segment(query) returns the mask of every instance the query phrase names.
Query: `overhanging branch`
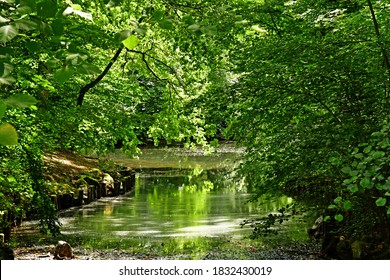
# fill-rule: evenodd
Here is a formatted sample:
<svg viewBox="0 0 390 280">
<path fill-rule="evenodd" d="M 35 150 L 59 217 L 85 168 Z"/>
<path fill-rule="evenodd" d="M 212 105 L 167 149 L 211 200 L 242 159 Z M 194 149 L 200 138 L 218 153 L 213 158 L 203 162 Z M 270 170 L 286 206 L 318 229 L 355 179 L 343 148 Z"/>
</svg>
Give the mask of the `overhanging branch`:
<svg viewBox="0 0 390 280">
<path fill-rule="evenodd" d="M 116 52 L 115 54 L 101 74 L 94 80 L 89 83 L 82 88 L 80 89 L 78 98 L 77 103 L 77 105 L 81 106 L 83 102 L 85 94 L 86 94 L 88 90 L 89 90 L 99 83 L 104 77 L 108 72 L 112 66 L 116 61 L 118 58 L 120 54 L 123 49 L 123 47 L 120 47 Z"/>
<path fill-rule="evenodd" d="M 162 64 L 166 67 L 170 69 L 174 74 L 180 85 L 183 89 L 184 87 L 179 78 L 178 78 L 173 68 L 167 65 L 167 64 L 160 60 L 151 56 L 152 55 L 147 54 L 147 52 L 143 52 L 135 50 L 127 50 L 130 52 L 137 53 L 135 54 L 140 54 L 142 58 L 142 60 L 149 71 L 155 78 L 161 81 L 166 81 L 172 88 L 176 93 L 176 90 L 175 85 L 173 82 L 166 78 L 160 78 L 151 67 L 147 60 L 146 61 L 146 56 L 147 56 Z"/>
</svg>

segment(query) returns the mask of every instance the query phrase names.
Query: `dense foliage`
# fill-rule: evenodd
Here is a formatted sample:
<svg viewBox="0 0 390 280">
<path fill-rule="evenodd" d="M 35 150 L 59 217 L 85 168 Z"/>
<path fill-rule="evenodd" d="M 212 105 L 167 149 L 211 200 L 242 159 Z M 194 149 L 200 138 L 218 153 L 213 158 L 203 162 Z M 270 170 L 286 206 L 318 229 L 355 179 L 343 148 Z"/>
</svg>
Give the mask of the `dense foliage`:
<svg viewBox="0 0 390 280">
<path fill-rule="evenodd" d="M 376 235 L 379 241 L 388 244 L 390 240 L 389 221 L 389 93 L 390 89 L 389 36 L 390 5 L 384 1 L 342 0 L 302 0 L 294 1 L 272 0 L 237 0 L 224 3 L 203 0 L 189 1 L 161 0 L 144 1 L 66 0 L 1 0 L 0 5 L 0 79 L 2 94 L 0 102 L 0 142 L 1 146 L 0 185 L 0 208 L 15 219 L 24 215 L 31 203 L 38 208 L 35 212 L 47 214 L 51 231 L 55 228 L 52 210 L 46 203 L 44 182 L 40 168 L 31 168 L 31 160 L 39 166 L 43 152 L 55 149 L 68 149 L 82 153 L 105 153 L 119 146 L 130 154 L 135 154 L 140 145 L 152 141 L 156 144 L 178 142 L 186 146 L 207 145 L 214 138 L 233 139 L 247 148 L 246 158 L 240 170 L 257 196 L 267 193 L 289 195 L 323 213 L 328 221 L 339 221 L 338 230 L 349 238 L 370 239 L 378 227 L 386 228 Z"/>
</svg>

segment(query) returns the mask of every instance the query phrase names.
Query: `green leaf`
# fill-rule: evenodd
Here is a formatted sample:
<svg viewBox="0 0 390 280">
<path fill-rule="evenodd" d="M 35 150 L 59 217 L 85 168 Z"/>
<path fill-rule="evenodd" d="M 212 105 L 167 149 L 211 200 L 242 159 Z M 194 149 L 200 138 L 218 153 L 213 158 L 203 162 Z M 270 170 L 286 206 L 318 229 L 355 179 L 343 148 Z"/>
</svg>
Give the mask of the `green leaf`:
<svg viewBox="0 0 390 280">
<path fill-rule="evenodd" d="M 0 23 L 4 23 L 9 22 L 9 19 L 8 18 L 4 18 L 4 17 L 0 15 Z"/>
<path fill-rule="evenodd" d="M 390 215 L 390 207 L 388 207 L 387 210 L 387 215 Z"/>
<path fill-rule="evenodd" d="M 39 52 L 41 50 L 41 46 L 40 42 L 34 41 L 28 41 L 30 42 L 26 42 L 26 46 L 29 51 L 33 53 Z"/>
<path fill-rule="evenodd" d="M 387 179 L 386 183 L 385 183 L 382 185 L 379 186 L 381 187 L 376 189 L 378 189 L 386 191 L 390 191 L 390 183 Z"/>
<path fill-rule="evenodd" d="M 370 188 L 371 186 L 371 180 L 368 178 L 363 178 L 360 182 L 360 186 L 362 186 L 364 188 Z"/>
<path fill-rule="evenodd" d="M 343 167 L 341 170 L 342 172 L 348 174 L 352 171 L 350 167 Z"/>
<path fill-rule="evenodd" d="M 348 186 L 348 190 L 353 193 L 358 192 L 358 190 L 359 190 L 357 185 L 355 184 Z"/>
<path fill-rule="evenodd" d="M 343 221 L 344 220 L 344 216 L 342 214 L 338 214 L 334 216 L 335 220 L 339 222 Z"/>
<path fill-rule="evenodd" d="M 12 95 L 5 100 L 4 101 L 7 105 L 19 107 L 23 108 L 27 108 L 31 106 L 31 105 L 35 105 L 38 102 L 36 98 L 28 94 L 16 94 Z"/>
<path fill-rule="evenodd" d="M 57 1 L 46 0 L 37 4 L 37 10 L 38 14 L 40 17 L 49 18 L 54 18 L 57 12 Z"/>
<path fill-rule="evenodd" d="M 370 145 L 366 147 L 363 151 L 363 152 L 367 154 L 372 150 L 372 146 Z"/>
<path fill-rule="evenodd" d="M 5 103 L 4 102 L 0 100 L 0 119 L 3 117 L 6 111 L 6 107 L 7 107 Z"/>
<path fill-rule="evenodd" d="M 84 54 L 85 55 L 79 54 L 78 47 L 79 47 L 76 43 L 70 42 L 72 43 L 68 44 L 67 48 L 69 53 L 76 54 L 80 59 L 85 60 L 89 57 L 88 56 Z M 68 60 L 68 57 L 67 58 Z"/>
<path fill-rule="evenodd" d="M 20 6 L 18 6 L 17 11 L 20 15 L 29 14 L 35 11 L 36 11 L 36 0 L 23 0 L 19 1 Z"/>
<path fill-rule="evenodd" d="M 358 177 L 357 176 L 353 176 L 353 177 L 346 179 L 343 181 L 343 185 L 348 185 L 356 181 Z"/>
<path fill-rule="evenodd" d="M 55 19 L 51 25 L 52 28 L 55 35 L 59 36 L 63 34 L 64 30 L 64 24 L 62 20 L 60 19 Z"/>
<path fill-rule="evenodd" d="M 367 167 L 365 162 L 359 162 L 356 167 L 358 169 L 361 171 L 364 171 Z"/>
<path fill-rule="evenodd" d="M 3 63 L 3 71 L 2 76 L 7 76 L 13 71 L 14 67 L 12 64 L 8 63 Z"/>
<path fill-rule="evenodd" d="M 247 20 L 241 20 L 239 21 L 235 21 L 235 24 L 238 25 L 246 25 L 250 22 Z"/>
<path fill-rule="evenodd" d="M 29 31 L 34 30 L 38 28 L 38 24 L 33 21 L 24 19 L 20 19 L 20 20 L 14 22 L 14 25 L 19 29 L 26 30 L 24 31 Z"/>
<path fill-rule="evenodd" d="M 338 209 L 338 206 L 333 204 L 332 204 L 328 206 L 328 209 Z"/>
<path fill-rule="evenodd" d="M 47 23 L 43 21 L 39 21 L 39 30 L 43 33 L 48 36 L 51 36 L 53 33 L 53 31 L 50 25 Z"/>
<path fill-rule="evenodd" d="M 126 39 L 122 41 L 123 44 L 127 49 L 131 50 L 135 48 L 139 43 L 139 39 L 134 35 L 132 35 L 130 36 Z"/>
<path fill-rule="evenodd" d="M 208 27 L 203 27 L 201 28 L 201 32 L 209 36 L 213 36 L 217 34 L 218 31 L 216 27 L 214 26 L 206 26 Z"/>
<path fill-rule="evenodd" d="M 7 176 L 7 180 L 9 183 L 13 183 L 17 182 L 16 178 L 13 176 L 9 176 L 8 178 Z"/>
<path fill-rule="evenodd" d="M 374 132 L 370 135 L 373 137 L 379 137 L 383 135 L 383 132 L 379 131 L 375 131 L 377 132 Z"/>
<path fill-rule="evenodd" d="M 386 205 L 387 199 L 382 197 L 379 198 L 375 201 L 377 202 L 375 202 L 378 207 L 381 207 Z"/>
<path fill-rule="evenodd" d="M 330 221 L 330 216 L 328 215 L 324 217 L 324 222 L 328 221 L 329 219 Z"/>
<path fill-rule="evenodd" d="M 78 53 L 72 53 L 68 55 L 67 54 L 66 59 L 70 64 L 75 65 L 79 64 L 81 61 L 81 63 L 87 59 L 88 57 L 86 55 L 82 55 Z"/>
<path fill-rule="evenodd" d="M 60 61 L 58 59 L 54 58 L 47 60 L 46 65 L 47 66 L 51 68 L 56 68 L 60 63 Z"/>
<path fill-rule="evenodd" d="M 341 203 L 342 201 L 342 197 L 338 197 L 334 199 L 334 203 L 337 204 Z"/>
<path fill-rule="evenodd" d="M 18 140 L 17 133 L 15 129 L 11 124 L 7 123 L 4 123 L 0 124 L 0 145 L 16 145 L 18 144 Z"/>
<path fill-rule="evenodd" d="M 164 19 L 164 20 L 159 21 L 159 26 L 164 29 L 171 30 L 173 29 L 173 25 L 172 20 L 168 19 Z"/>
<path fill-rule="evenodd" d="M 13 48 L 5 47 L 1 47 L 0 50 L 0 56 L 4 56 L 11 55 L 14 51 L 14 49 Z"/>
<path fill-rule="evenodd" d="M 160 10 L 156 10 L 153 14 L 153 18 L 157 20 L 158 21 L 162 20 L 164 17 L 164 12 Z"/>
<path fill-rule="evenodd" d="M 17 28 L 15 26 L 11 25 L 7 25 L 0 28 L 0 42 L 2 43 L 6 43 L 10 41 L 16 36 L 17 36 L 19 32 Z"/>
<path fill-rule="evenodd" d="M 58 70 L 54 73 L 54 77 L 57 81 L 58 83 L 62 84 L 66 82 L 66 81 L 70 79 L 70 78 L 73 74 L 74 70 L 72 67 L 67 66 L 63 68 Z"/>
<path fill-rule="evenodd" d="M 193 32 L 195 32 L 199 30 L 200 29 L 200 25 L 196 24 L 191 24 L 193 25 L 188 26 L 188 29 Z"/>
<path fill-rule="evenodd" d="M 115 42 L 120 43 L 122 44 L 124 40 L 128 38 L 128 37 L 132 35 L 132 31 L 130 30 L 124 30 L 120 32 L 115 34 L 114 38 Z"/>
<path fill-rule="evenodd" d="M 355 177 L 360 173 L 356 170 L 354 170 L 349 173 L 351 177 L 352 176 Z"/>
<path fill-rule="evenodd" d="M 261 34 L 266 34 L 268 33 L 267 30 L 263 28 L 258 25 L 253 25 L 252 27 L 251 25 L 251 29 Z"/>
<path fill-rule="evenodd" d="M 182 20 L 185 24 L 190 25 L 194 24 L 195 22 L 192 16 L 190 15 L 186 15 L 184 16 L 183 16 Z"/>
<path fill-rule="evenodd" d="M 32 12 L 32 11 L 31 7 L 30 7 L 26 5 L 21 5 L 23 6 L 19 6 L 16 10 L 18 14 L 22 15 L 31 14 Z"/>
<path fill-rule="evenodd" d="M 100 74 L 101 71 L 100 70 L 97 66 L 90 64 L 83 64 L 81 65 L 76 67 L 77 72 L 81 73 L 79 74 L 89 75 Z"/>
<path fill-rule="evenodd" d="M 71 7 L 75 10 L 82 10 L 82 7 L 78 4 L 72 4 Z"/>
<path fill-rule="evenodd" d="M 356 153 L 358 154 L 354 154 L 354 156 L 356 159 L 360 159 L 364 158 L 364 154 L 362 153 Z"/>
<path fill-rule="evenodd" d="M 329 157 L 328 162 L 331 163 L 331 164 L 336 166 L 341 164 L 341 160 L 339 158 L 333 157 Z"/>
<path fill-rule="evenodd" d="M 374 159 L 378 159 L 383 157 L 385 154 L 385 152 L 381 151 L 373 151 L 375 152 L 371 152 L 370 154 Z"/>
<path fill-rule="evenodd" d="M 135 32 L 141 35 L 145 35 L 146 34 L 146 30 L 142 28 L 137 27 L 137 28 L 134 29 Z"/>
<path fill-rule="evenodd" d="M 343 205 L 344 210 L 348 211 L 349 210 L 351 209 L 352 205 L 351 201 L 348 200 L 344 202 Z"/>
<path fill-rule="evenodd" d="M 8 75 L 6 76 L 4 76 L 0 77 L 0 84 L 3 84 L 10 85 L 16 81 L 17 80 L 13 77 Z"/>
</svg>

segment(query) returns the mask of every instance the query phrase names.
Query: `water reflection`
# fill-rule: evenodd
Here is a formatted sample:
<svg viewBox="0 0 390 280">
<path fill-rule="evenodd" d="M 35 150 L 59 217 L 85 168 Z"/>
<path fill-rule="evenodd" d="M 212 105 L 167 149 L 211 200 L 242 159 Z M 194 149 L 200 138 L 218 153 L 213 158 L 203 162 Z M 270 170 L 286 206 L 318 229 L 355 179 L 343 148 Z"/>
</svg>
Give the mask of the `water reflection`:
<svg viewBox="0 0 390 280">
<path fill-rule="evenodd" d="M 188 237 L 205 236 L 212 237 L 224 235 L 235 236 L 242 235 L 245 230 L 240 228 L 240 223 L 243 219 L 253 216 L 263 215 L 275 211 L 290 202 L 288 198 L 280 198 L 260 205 L 247 202 L 248 198 L 245 188 L 239 187 L 229 176 L 227 170 L 170 170 L 163 172 L 138 174 L 134 192 L 123 197 L 103 199 L 70 213 L 67 218 L 63 218 L 63 233 L 77 232 L 92 235 L 109 235 L 125 237 L 137 236 L 164 237 Z"/>
<path fill-rule="evenodd" d="M 248 203 L 249 195 L 245 186 L 242 182 L 233 179 L 233 170 L 241 158 L 242 151 L 234 149 L 228 145 L 220 148 L 216 153 L 207 156 L 197 151 L 190 154 L 187 150 L 177 149 L 146 149 L 139 159 L 131 159 L 121 154 L 111 155 L 118 163 L 138 169 L 135 188 L 132 193 L 116 198 L 106 198 L 81 208 L 65 212 L 61 220 L 63 224 L 62 233 L 75 233 L 92 236 L 118 237 L 122 238 L 133 237 L 193 237 L 240 236 L 249 233 L 250 229 L 241 229 L 240 224 L 244 219 L 266 215 L 271 212 L 275 212 L 292 201 L 286 197 L 265 200 L 260 203 Z"/>
</svg>

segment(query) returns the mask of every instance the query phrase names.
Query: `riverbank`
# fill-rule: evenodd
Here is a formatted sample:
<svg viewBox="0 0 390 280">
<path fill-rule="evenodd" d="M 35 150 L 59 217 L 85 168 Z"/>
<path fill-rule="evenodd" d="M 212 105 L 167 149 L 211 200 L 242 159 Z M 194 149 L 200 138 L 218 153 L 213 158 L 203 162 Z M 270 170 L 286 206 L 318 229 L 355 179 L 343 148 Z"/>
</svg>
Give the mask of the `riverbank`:
<svg viewBox="0 0 390 280">
<path fill-rule="evenodd" d="M 103 197 L 111 197 L 120 195 L 130 191 L 134 188 L 135 174 L 131 168 L 121 166 L 109 160 L 101 160 L 97 158 L 86 157 L 67 151 L 57 151 L 45 155 L 44 160 L 45 169 L 44 176 L 48 182 L 49 188 L 53 202 L 58 211 L 70 208 L 70 207 L 86 205 L 94 201 Z"/>
<path fill-rule="evenodd" d="M 73 247 L 74 260 L 221 260 L 225 259 L 246 260 L 319 260 L 324 258 L 320 252 L 320 244 L 314 241 L 298 242 L 287 242 L 284 244 L 267 244 L 267 239 L 260 241 L 245 239 L 233 239 L 226 237 L 221 238 L 203 238 L 203 246 L 195 245 L 191 239 L 179 245 L 173 240 L 146 240 L 136 239 L 131 242 L 125 242 L 128 247 L 124 249 L 122 245 L 110 247 L 109 249 L 88 245 L 85 240 L 79 240 L 80 244 Z M 15 260 L 54 260 L 54 254 L 53 253 L 55 241 L 50 238 L 37 244 L 28 244 L 28 240 L 20 238 L 18 242 L 27 242 L 14 249 Z M 74 237 L 66 236 L 61 237 L 69 239 L 71 243 L 75 241 Z"/>
</svg>

